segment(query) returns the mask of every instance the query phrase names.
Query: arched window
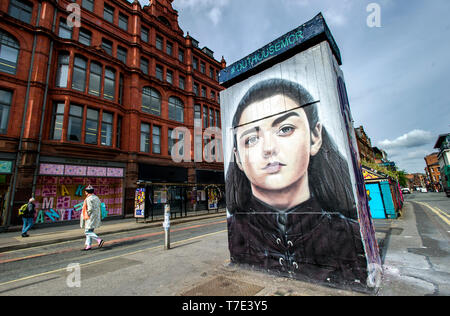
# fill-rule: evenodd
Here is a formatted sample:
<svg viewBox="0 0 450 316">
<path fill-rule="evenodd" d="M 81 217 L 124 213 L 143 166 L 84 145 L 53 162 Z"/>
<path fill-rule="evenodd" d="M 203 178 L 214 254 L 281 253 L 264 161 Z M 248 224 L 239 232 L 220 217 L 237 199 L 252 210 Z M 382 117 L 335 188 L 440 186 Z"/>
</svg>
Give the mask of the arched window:
<svg viewBox="0 0 450 316">
<path fill-rule="evenodd" d="M 152 88 L 148 87 L 144 87 L 143 89 L 142 98 L 142 111 L 146 112 L 151 114 L 160 116 L 161 114 L 161 96 L 159 92 Z"/>
<path fill-rule="evenodd" d="M 18 58 L 20 47 L 18 41 L 8 33 L 0 29 L 0 71 L 15 75 L 16 74 Z"/>
<path fill-rule="evenodd" d="M 184 122 L 184 105 L 182 101 L 178 98 L 176 97 L 170 97 L 169 100 L 169 119 L 182 123 Z"/>
</svg>

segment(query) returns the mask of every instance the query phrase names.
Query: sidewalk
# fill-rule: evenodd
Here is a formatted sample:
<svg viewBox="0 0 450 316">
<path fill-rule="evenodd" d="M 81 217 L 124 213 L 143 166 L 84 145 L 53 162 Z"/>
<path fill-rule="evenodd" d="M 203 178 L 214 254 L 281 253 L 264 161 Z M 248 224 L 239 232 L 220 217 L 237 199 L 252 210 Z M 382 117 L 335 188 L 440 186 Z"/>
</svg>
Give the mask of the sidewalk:
<svg viewBox="0 0 450 316">
<path fill-rule="evenodd" d="M 85 236 L 78 222 L 73 224 L 61 226 L 50 226 L 29 230 L 30 237 L 23 238 L 20 231 L 16 231 L 0 233 L 0 253 L 10 251 L 23 249 L 69 241 L 85 239 Z M 111 234 L 157 227 L 162 227 L 163 215 L 151 222 L 145 222 L 141 218 L 137 223 L 135 218 L 131 218 L 103 221 L 101 227 L 96 229 L 96 233 L 103 236 Z M 225 218 L 226 214 L 223 209 L 216 213 L 203 214 L 191 215 L 187 217 L 177 218 L 171 219 L 171 226 L 179 224 L 191 222 L 209 218 L 221 217 Z"/>
</svg>

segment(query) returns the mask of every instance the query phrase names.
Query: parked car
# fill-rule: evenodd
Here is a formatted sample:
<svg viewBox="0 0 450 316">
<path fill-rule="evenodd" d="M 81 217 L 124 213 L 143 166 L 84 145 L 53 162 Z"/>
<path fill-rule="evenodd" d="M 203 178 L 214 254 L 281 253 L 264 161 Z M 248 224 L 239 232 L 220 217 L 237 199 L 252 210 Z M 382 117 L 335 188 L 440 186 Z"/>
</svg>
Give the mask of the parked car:
<svg viewBox="0 0 450 316">
<path fill-rule="evenodd" d="M 402 188 L 402 190 L 401 190 L 403 194 L 411 194 L 411 190 L 408 188 Z"/>
<path fill-rule="evenodd" d="M 428 192 L 426 188 L 421 187 L 420 189 L 419 187 L 419 192 L 423 193 L 427 193 Z"/>
</svg>

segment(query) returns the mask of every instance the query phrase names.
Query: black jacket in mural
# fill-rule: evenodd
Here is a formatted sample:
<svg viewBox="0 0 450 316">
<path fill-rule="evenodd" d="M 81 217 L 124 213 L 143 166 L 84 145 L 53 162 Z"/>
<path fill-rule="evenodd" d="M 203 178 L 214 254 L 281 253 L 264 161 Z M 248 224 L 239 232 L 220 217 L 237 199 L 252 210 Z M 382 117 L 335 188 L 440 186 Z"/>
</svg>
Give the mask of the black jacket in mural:
<svg viewBox="0 0 450 316">
<path fill-rule="evenodd" d="M 228 220 L 229 246 L 232 263 L 248 264 L 255 267 L 288 274 L 296 278 L 304 277 L 322 282 L 331 283 L 365 285 L 367 277 L 367 263 L 362 243 L 358 221 L 346 218 L 338 213 L 325 213 L 315 199 L 311 199 L 291 209 L 284 211 L 277 210 L 253 197 L 248 204 L 247 212 L 235 212 Z"/>
</svg>

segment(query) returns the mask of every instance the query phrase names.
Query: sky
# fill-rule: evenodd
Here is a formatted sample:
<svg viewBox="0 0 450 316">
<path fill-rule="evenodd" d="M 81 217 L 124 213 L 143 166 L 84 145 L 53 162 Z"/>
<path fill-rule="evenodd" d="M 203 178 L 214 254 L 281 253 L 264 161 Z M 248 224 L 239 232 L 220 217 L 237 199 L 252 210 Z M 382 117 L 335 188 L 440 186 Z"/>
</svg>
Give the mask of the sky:
<svg viewBox="0 0 450 316">
<path fill-rule="evenodd" d="M 424 172 L 425 165 L 424 156 L 437 151 L 434 147 L 439 135 L 450 133 L 450 0 L 444 0 L 236 0 L 174 0 L 172 4 L 179 14 L 179 24 L 186 36 L 187 32 L 200 42 L 200 47 L 206 46 L 215 52 L 215 58 L 220 61 L 223 55 L 228 65 L 230 65 L 311 19 L 321 11 L 340 49 L 343 62 L 342 68 L 345 78 L 355 127 L 363 126 L 373 145 L 388 152 L 388 158 L 396 163 L 398 168 L 411 173 Z M 373 22 L 378 20 L 380 24 L 369 28 L 368 19 Z M 148 4 L 148 0 L 139 0 L 143 5 Z M 379 20 L 371 19 L 379 12 Z M 373 10 L 372 3 L 377 5 L 378 11 Z"/>
</svg>

